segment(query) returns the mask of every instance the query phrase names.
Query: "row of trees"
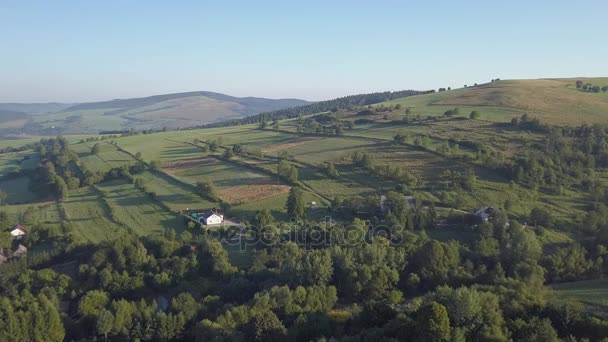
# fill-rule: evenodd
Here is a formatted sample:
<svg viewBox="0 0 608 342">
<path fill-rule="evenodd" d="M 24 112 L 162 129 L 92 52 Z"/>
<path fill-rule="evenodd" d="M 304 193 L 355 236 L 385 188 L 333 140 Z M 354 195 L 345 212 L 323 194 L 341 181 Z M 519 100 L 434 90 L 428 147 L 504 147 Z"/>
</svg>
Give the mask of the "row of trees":
<svg viewBox="0 0 608 342">
<path fill-rule="evenodd" d="M 601 91 L 604 92 L 608 92 L 608 85 L 603 86 L 601 87 L 597 85 L 594 85 L 590 83 L 586 83 L 580 80 L 576 80 L 576 88 L 583 91 L 598 93 Z"/>
</svg>

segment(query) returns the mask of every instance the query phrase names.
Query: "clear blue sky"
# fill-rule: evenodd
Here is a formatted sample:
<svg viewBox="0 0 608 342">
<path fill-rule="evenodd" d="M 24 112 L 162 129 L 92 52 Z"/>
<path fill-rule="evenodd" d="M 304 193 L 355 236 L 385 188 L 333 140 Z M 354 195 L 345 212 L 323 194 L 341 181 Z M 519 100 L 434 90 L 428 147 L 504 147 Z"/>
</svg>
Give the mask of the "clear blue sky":
<svg viewBox="0 0 608 342">
<path fill-rule="evenodd" d="M 363 92 L 462 86 L 491 79 L 590 76 L 608 76 L 608 39 L 606 21 L 608 1 L 531 1 L 212 1 L 43 1 L 5 0 L 0 3 L 0 102 L 79 102 L 197 90 L 210 90 L 238 96 L 295 97 L 316 100 Z"/>
</svg>

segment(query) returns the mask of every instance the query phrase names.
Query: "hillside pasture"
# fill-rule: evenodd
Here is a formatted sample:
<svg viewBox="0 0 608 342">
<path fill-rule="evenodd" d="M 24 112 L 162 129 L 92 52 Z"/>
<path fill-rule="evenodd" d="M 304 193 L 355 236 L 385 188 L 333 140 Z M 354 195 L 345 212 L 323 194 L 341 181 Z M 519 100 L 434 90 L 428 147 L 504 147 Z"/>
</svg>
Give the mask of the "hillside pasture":
<svg viewBox="0 0 608 342">
<path fill-rule="evenodd" d="M 200 181 L 209 180 L 216 186 L 220 198 L 230 204 L 239 204 L 244 202 L 257 200 L 268 197 L 287 192 L 290 188 L 281 182 L 277 182 L 277 179 L 266 174 L 258 172 L 251 168 L 243 166 L 235 162 L 218 160 L 212 157 L 198 158 L 180 160 L 165 166 L 164 170 L 193 185 Z"/>
<path fill-rule="evenodd" d="M 58 203 L 53 201 L 54 202 L 49 202 L 34 204 L 7 205 L 0 208 L 0 211 L 7 213 L 9 220 L 13 222 L 20 222 L 26 226 L 26 230 L 37 224 L 41 224 L 49 226 L 59 226 L 62 222 L 60 211 Z"/>
<path fill-rule="evenodd" d="M 380 104 L 375 106 L 400 104 L 403 109 L 410 108 L 412 115 L 441 115 L 447 110 L 458 107 L 462 116 L 467 116 L 473 110 L 480 111 L 481 119 L 493 121 L 505 122 L 514 116 L 519 116 L 525 112 L 544 121 L 557 125 L 576 125 L 608 122 L 608 93 L 594 93 L 579 91 L 575 86 L 576 79 L 539 79 L 537 80 L 504 80 L 471 87 L 429 94 L 420 95 L 397 99 Z M 601 86 L 608 85 L 605 78 L 580 79 L 586 82 Z"/>
<path fill-rule="evenodd" d="M 12 204 L 18 204 L 31 202 L 37 199 L 37 195 L 30 190 L 30 178 L 24 176 L 13 178 L 10 179 L 0 180 L 0 191 L 7 193 L 7 203 Z"/>
<path fill-rule="evenodd" d="M 133 232 L 138 235 L 147 235 L 164 232 L 167 229 L 177 229 L 183 225 L 183 223 L 178 223 L 178 219 L 175 214 L 166 211 L 152 200 L 149 196 L 138 190 L 130 183 L 125 180 L 115 180 L 98 184 L 97 187 L 102 193 L 108 204 L 111 209 L 113 218 L 123 226 L 127 227 Z"/>
<path fill-rule="evenodd" d="M 285 151 L 294 156 L 296 160 L 307 163 L 319 165 L 326 161 L 336 160 L 347 156 L 354 152 L 364 148 L 368 148 L 377 142 L 360 139 L 344 137 L 318 137 L 316 138 L 307 138 L 293 139 L 283 145 L 273 146 L 273 152 Z"/>
<path fill-rule="evenodd" d="M 115 150 L 113 151 L 104 152 L 97 154 L 91 154 L 80 158 L 81 163 L 89 169 L 95 171 L 106 172 L 113 168 L 120 167 L 124 165 L 131 165 L 136 162 L 134 158 L 128 154 L 121 151 Z"/>
<path fill-rule="evenodd" d="M 0 177 L 9 173 L 13 172 L 17 172 L 21 170 L 31 170 L 35 168 L 38 164 L 40 160 L 39 154 L 32 151 L 24 151 L 20 152 L 17 152 L 0 154 Z"/>
<path fill-rule="evenodd" d="M 147 189 L 156 193 L 156 199 L 172 210 L 175 211 L 183 210 L 187 208 L 205 209 L 218 207 L 218 204 L 202 198 L 195 194 L 193 186 L 174 177 L 150 171 L 147 171 L 135 176 L 135 178 L 141 178 Z"/>
<path fill-rule="evenodd" d="M 130 233 L 124 229 L 127 229 L 113 221 L 107 207 L 98 191 L 91 187 L 86 187 L 71 193 L 67 199 L 61 202 L 61 206 L 65 214 L 65 218 L 72 227 L 75 234 L 75 238 L 80 242 L 90 242 L 94 243 L 102 241 L 112 240 L 124 234 Z"/>
</svg>

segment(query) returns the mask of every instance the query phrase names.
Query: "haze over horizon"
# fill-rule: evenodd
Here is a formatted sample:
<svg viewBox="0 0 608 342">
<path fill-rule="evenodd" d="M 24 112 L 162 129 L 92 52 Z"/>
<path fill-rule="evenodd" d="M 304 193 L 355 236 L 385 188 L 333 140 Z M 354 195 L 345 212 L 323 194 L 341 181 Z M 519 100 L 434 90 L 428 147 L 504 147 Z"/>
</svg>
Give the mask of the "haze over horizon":
<svg viewBox="0 0 608 342">
<path fill-rule="evenodd" d="M 602 76 L 597 73 L 608 71 L 602 59 L 608 52 L 604 31 L 600 26 L 608 7 L 607 2 L 591 1 L 576 3 L 563 1 L 513 2 L 499 4 L 476 1 L 462 3 L 404 4 L 396 2 L 381 2 L 371 9 L 362 2 L 308 2 L 304 4 L 231 2 L 213 3 L 183 2 L 178 5 L 151 1 L 143 5 L 116 1 L 96 3 L 74 1 L 45 3 L 19 1 L 0 3 L 0 30 L 4 33 L 2 62 L 0 68 L 0 102 L 86 102 L 202 90 L 242 97 L 247 96 L 320 100 L 353 94 L 378 91 L 462 86 L 492 79 Z"/>
</svg>

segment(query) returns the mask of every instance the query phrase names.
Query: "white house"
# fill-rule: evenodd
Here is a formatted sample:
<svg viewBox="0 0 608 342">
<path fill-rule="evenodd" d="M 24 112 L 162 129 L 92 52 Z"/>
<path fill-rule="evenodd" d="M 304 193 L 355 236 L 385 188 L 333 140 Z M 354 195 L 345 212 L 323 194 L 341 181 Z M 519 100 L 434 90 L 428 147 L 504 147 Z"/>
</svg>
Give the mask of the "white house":
<svg viewBox="0 0 608 342">
<path fill-rule="evenodd" d="M 204 213 L 198 214 L 198 218 L 199 222 L 203 223 L 206 225 L 212 225 L 221 224 L 224 220 L 224 216 L 215 212 L 210 210 Z"/>
<path fill-rule="evenodd" d="M 19 224 L 18 224 L 12 228 L 10 232 L 11 236 L 15 237 L 19 237 L 24 236 L 27 232 L 24 227 Z"/>
</svg>

